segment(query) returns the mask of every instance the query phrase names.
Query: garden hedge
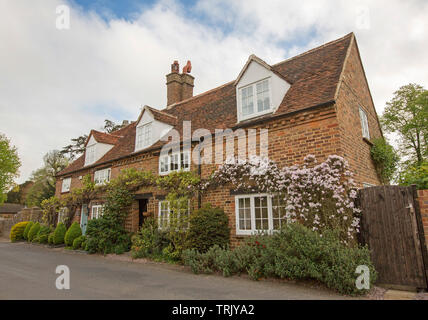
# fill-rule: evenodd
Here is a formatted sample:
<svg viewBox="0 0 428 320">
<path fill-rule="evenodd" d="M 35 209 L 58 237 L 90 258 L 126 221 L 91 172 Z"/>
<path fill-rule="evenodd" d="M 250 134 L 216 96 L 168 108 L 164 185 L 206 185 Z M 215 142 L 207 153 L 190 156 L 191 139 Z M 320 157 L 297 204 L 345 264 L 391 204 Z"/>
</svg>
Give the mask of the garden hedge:
<svg viewBox="0 0 428 320">
<path fill-rule="evenodd" d="M 82 231 L 80 226 L 78 222 L 73 222 L 72 224 L 67 231 L 64 238 L 66 246 L 73 246 L 73 242 L 74 240 L 82 235 Z"/>
<path fill-rule="evenodd" d="M 20 222 L 11 227 L 10 238 L 11 242 L 15 242 L 21 240 L 23 240 L 23 234 L 28 223 L 30 223 L 27 221 L 23 221 L 25 222 Z"/>
<path fill-rule="evenodd" d="M 65 226 L 64 223 L 60 222 L 57 226 L 53 234 L 53 240 L 52 240 L 54 245 L 64 244 L 64 240 L 66 232 L 67 231 Z"/>
<path fill-rule="evenodd" d="M 82 235 L 74 239 L 72 246 L 73 250 L 77 250 L 82 248 L 82 244 L 86 238 L 84 235 Z"/>
<path fill-rule="evenodd" d="M 32 242 L 33 238 L 36 237 L 38 232 L 39 232 L 40 228 L 41 227 L 39 222 L 37 222 L 33 224 L 28 233 L 27 237 L 27 241 Z"/>
<path fill-rule="evenodd" d="M 33 221 L 29 221 L 24 231 L 23 235 L 23 239 L 28 240 L 28 234 L 30 230 L 34 223 Z"/>
</svg>

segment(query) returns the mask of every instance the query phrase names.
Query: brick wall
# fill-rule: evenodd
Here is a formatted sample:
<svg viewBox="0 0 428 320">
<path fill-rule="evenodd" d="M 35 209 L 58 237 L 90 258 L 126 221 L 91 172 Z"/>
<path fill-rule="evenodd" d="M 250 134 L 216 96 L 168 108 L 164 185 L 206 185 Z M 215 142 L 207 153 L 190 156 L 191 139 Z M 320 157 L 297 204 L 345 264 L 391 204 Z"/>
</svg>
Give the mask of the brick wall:
<svg viewBox="0 0 428 320">
<path fill-rule="evenodd" d="M 425 236 L 425 240 L 428 248 L 428 189 L 424 190 L 419 190 L 417 191 L 418 197 L 417 201 L 419 202 L 419 206 L 421 214 L 422 222 Z"/>
<path fill-rule="evenodd" d="M 363 67 L 359 58 L 358 49 L 354 40 L 348 52 L 349 55 L 342 76 L 337 99 L 337 112 L 343 152 L 343 156 L 347 159 L 354 174 L 355 181 L 361 186 L 364 183 L 375 185 L 381 184 L 370 155 L 371 143 L 363 138 L 359 113 L 360 106 L 364 109 L 367 115 L 369 127 L 370 139 L 382 136 L 376 112 L 364 73 Z"/>
</svg>

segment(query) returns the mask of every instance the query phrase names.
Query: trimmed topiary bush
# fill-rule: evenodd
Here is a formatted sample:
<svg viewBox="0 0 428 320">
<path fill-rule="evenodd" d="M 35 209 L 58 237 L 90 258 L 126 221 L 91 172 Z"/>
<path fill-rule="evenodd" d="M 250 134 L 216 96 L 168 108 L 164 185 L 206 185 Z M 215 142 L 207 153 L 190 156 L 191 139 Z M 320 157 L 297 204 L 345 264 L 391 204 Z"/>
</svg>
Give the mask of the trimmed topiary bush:
<svg viewBox="0 0 428 320">
<path fill-rule="evenodd" d="M 66 245 L 70 247 L 71 246 L 73 246 L 73 241 L 77 238 L 81 236 L 82 234 L 81 228 L 78 222 L 73 222 L 72 224 L 66 232 L 64 240 Z"/>
<path fill-rule="evenodd" d="M 28 240 L 28 234 L 31 228 L 34 224 L 34 222 L 33 221 L 29 221 L 24 231 L 23 235 L 23 239 Z"/>
<path fill-rule="evenodd" d="M 38 236 L 39 243 L 42 244 L 47 244 L 48 242 L 48 240 L 49 234 L 42 234 Z"/>
<path fill-rule="evenodd" d="M 20 222 L 12 226 L 10 233 L 10 238 L 11 242 L 15 242 L 21 240 L 23 240 L 23 234 L 27 225 L 30 222 L 26 221 L 24 222 Z"/>
<path fill-rule="evenodd" d="M 81 249 L 82 245 L 82 244 L 86 238 L 84 235 L 82 235 L 74 239 L 72 246 L 73 250 L 76 250 Z"/>
<path fill-rule="evenodd" d="M 30 229 L 27 236 L 27 241 L 32 242 L 33 238 L 36 237 L 38 232 L 39 232 L 40 228 L 41 227 L 39 222 L 35 223 L 34 223 Z"/>
<path fill-rule="evenodd" d="M 48 236 L 48 244 L 52 245 L 54 244 L 53 240 L 54 234 L 54 232 L 51 232 Z"/>
<path fill-rule="evenodd" d="M 228 217 L 221 208 L 213 207 L 209 204 L 206 205 L 198 210 L 190 216 L 188 233 L 187 238 L 187 247 L 190 248 L 195 249 L 202 253 L 208 251 L 208 249 L 216 245 L 221 247 L 225 247 L 229 245 L 230 229 L 228 223 Z"/>
<path fill-rule="evenodd" d="M 64 244 L 64 240 L 66 232 L 67 231 L 65 226 L 64 223 L 60 222 L 57 226 L 53 234 L 53 244 L 55 245 Z"/>
<path fill-rule="evenodd" d="M 34 243 L 36 238 L 37 238 L 37 242 L 40 243 L 45 244 L 43 243 L 48 243 L 48 237 L 51 232 L 52 231 L 50 227 L 46 226 L 41 226 L 36 236 L 34 237 L 32 242 Z"/>
</svg>

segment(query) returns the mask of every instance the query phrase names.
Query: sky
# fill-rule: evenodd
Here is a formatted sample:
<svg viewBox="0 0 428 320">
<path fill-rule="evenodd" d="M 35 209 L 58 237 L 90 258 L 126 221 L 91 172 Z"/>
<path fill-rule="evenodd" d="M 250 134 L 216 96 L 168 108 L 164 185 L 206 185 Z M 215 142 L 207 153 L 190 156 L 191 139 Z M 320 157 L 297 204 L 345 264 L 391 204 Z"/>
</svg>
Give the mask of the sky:
<svg viewBox="0 0 428 320">
<path fill-rule="evenodd" d="M 381 115 L 386 103 L 400 86 L 413 82 L 428 88 L 428 33 L 428 0 L 399 1 L 391 0 L 355 1 L 339 0 L 265 1 L 239 0 L 186 1 L 170 0 L 148 1 L 126 0 L 42 0 L 0 0 L 0 132 L 6 135 L 17 148 L 22 164 L 17 182 L 21 183 L 28 179 L 32 171 L 43 165 L 43 157 L 48 151 L 68 145 L 71 139 L 103 126 L 104 118 L 119 122 L 123 120 L 136 120 L 142 106 L 147 105 L 160 109 L 166 106 L 166 92 L 165 77 L 173 60 L 179 60 L 182 67 L 188 59 L 192 61 L 192 74 L 195 78 L 194 95 L 235 79 L 251 54 L 255 54 L 271 65 L 329 41 L 334 40 L 351 32 L 355 34 L 377 112 Z M 70 13 L 69 28 L 64 28 L 63 11 L 56 8 L 66 5 Z"/>
</svg>

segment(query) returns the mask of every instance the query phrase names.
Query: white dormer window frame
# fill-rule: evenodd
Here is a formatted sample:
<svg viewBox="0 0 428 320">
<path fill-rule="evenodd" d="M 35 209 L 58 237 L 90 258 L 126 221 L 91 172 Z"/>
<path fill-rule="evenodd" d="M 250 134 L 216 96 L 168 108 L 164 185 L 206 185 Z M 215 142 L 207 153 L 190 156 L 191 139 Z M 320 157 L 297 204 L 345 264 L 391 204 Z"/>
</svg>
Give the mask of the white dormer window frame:
<svg viewBox="0 0 428 320">
<path fill-rule="evenodd" d="M 172 172 L 181 170 L 186 171 L 190 171 L 191 155 L 191 151 L 182 151 L 179 153 L 173 153 L 159 157 L 159 175 L 166 175 Z"/>
<path fill-rule="evenodd" d="M 103 169 L 95 171 L 94 176 L 94 181 L 96 185 L 103 185 L 109 182 L 110 180 L 111 172 L 111 168 L 105 168 L 107 169 Z"/>
<path fill-rule="evenodd" d="M 145 124 L 137 127 L 136 136 L 136 150 L 140 150 L 145 148 L 151 145 L 152 143 L 152 123 L 154 122 L 149 122 Z"/>
<path fill-rule="evenodd" d="M 63 193 L 68 192 L 70 191 L 71 183 L 71 177 L 67 178 L 66 178 L 62 180 L 61 192 Z"/>
<path fill-rule="evenodd" d="M 85 160 L 85 165 L 89 165 L 94 163 L 95 162 L 96 150 L 96 144 L 94 144 L 86 147 Z"/>
<path fill-rule="evenodd" d="M 272 96 L 272 84 L 271 77 L 268 77 L 238 88 L 237 104 L 238 104 L 239 121 L 240 121 L 260 116 L 269 113 L 273 111 Z M 247 109 L 247 104 L 243 104 L 247 102 L 252 106 L 252 113 L 243 109 Z M 267 107 L 265 106 L 266 101 L 266 97 L 269 99 Z M 258 104 L 261 100 L 262 105 Z"/>
</svg>

